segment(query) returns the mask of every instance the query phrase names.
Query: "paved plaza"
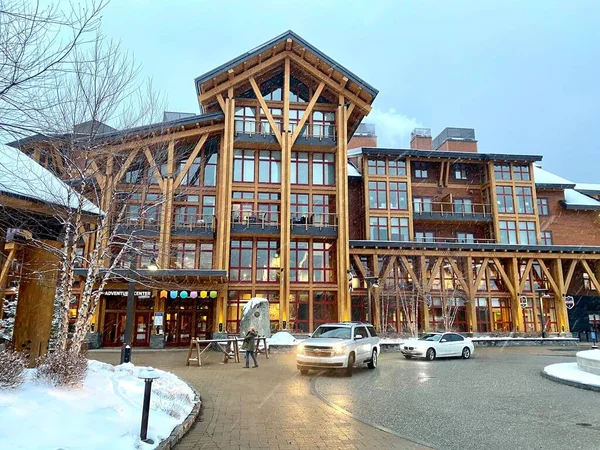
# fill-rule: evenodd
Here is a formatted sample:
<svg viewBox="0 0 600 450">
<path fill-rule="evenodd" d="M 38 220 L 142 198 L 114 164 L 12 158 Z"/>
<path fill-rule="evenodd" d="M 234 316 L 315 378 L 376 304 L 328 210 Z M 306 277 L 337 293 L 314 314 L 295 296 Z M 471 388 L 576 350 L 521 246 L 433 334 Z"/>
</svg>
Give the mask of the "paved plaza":
<svg viewBox="0 0 600 450">
<path fill-rule="evenodd" d="M 149 365 L 173 372 L 193 385 L 203 395 L 204 409 L 201 419 L 177 447 L 181 449 L 313 449 L 317 448 L 410 449 L 499 449 L 512 448 L 545 449 L 554 448 L 597 449 L 600 436 L 600 394 L 555 383 L 541 377 L 540 372 L 547 364 L 575 361 L 573 349 L 512 348 L 477 349 L 473 359 L 466 361 L 456 359 L 432 361 L 406 360 L 399 354 L 383 354 L 378 370 L 356 369 L 353 379 L 331 374 L 300 376 L 295 367 L 294 354 L 274 354 L 268 361 L 261 354 L 258 369 L 242 369 L 242 364 L 223 364 L 218 353 L 209 353 L 201 368 L 185 366 L 186 351 L 178 350 L 151 351 L 143 350 L 134 353 L 134 364 Z M 93 351 L 88 357 L 117 364 L 120 353 L 112 351 Z"/>
</svg>

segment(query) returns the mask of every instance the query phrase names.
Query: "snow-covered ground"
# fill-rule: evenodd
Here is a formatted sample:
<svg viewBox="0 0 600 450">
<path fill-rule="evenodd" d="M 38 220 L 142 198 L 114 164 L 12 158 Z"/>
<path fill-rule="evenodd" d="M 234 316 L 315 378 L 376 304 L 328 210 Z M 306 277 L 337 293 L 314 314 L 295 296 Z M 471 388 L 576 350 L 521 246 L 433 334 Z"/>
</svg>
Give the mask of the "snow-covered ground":
<svg viewBox="0 0 600 450">
<path fill-rule="evenodd" d="M 561 363 L 557 364 L 553 364 L 545 367 L 543 371 L 547 374 L 555 377 L 561 379 L 594 386 L 600 387 L 600 376 L 579 370 L 577 363 Z"/>
<path fill-rule="evenodd" d="M 153 445 L 141 442 L 139 438 L 144 387 L 144 381 L 136 377 L 143 368 L 128 364 L 114 366 L 96 361 L 89 361 L 86 379 L 82 388 L 57 388 L 36 382 L 34 378 L 35 369 L 28 369 L 26 382 L 16 390 L 0 390 L 0 448 L 13 450 L 28 449 L 44 450 L 73 449 L 149 450 L 155 448 L 161 440 L 166 439 L 177 425 L 183 422 L 194 406 L 194 393 L 187 384 L 172 374 L 157 370 L 161 377 L 153 382 L 148 431 L 148 437 L 154 441 Z"/>
<path fill-rule="evenodd" d="M 541 337 L 529 337 L 507 336 L 503 337 L 483 336 L 475 336 L 471 339 L 476 340 L 513 340 L 511 339 L 520 340 L 541 340 Z M 565 339 L 572 340 L 577 338 L 561 336 L 557 336 L 555 337 L 549 337 L 543 339 L 550 340 L 556 340 Z"/>
</svg>

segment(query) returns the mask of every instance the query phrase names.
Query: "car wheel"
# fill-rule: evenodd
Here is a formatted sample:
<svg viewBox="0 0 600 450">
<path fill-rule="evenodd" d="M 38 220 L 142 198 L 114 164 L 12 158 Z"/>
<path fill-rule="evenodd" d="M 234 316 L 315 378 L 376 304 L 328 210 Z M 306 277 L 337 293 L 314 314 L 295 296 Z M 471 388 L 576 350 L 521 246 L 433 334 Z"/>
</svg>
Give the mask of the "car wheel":
<svg viewBox="0 0 600 450">
<path fill-rule="evenodd" d="M 409 360 L 413 358 L 413 356 L 411 355 L 404 355 L 405 358 Z"/>
<path fill-rule="evenodd" d="M 368 363 L 368 368 L 371 369 L 375 369 L 377 366 L 377 357 L 378 357 L 376 348 L 374 349 L 372 353 L 372 357 L 371 359 Z"/>
<path fill-rule="evenodd" d="M 352 377 L 354 364 L 355 362 L 355 357 L 354 353 L 351 353 L 348 358 L 348 363 L 345 374 L 346 374 L 347 377 Z"/>
<path fill-rule="evenodd" d="M 467 347 L 465 347 L 462 351 L 462 358 L 465 359 L 469 359 L 471 356 L 471 352 L 469 348 Z"/>
<path fill-rule="evenodd" d="M 431 361 L 432 361 L 435 359 L 436 353 L 434 349 L 433 348 L 429 348 L 426 353 L 426 360 Z"/>
</svg>

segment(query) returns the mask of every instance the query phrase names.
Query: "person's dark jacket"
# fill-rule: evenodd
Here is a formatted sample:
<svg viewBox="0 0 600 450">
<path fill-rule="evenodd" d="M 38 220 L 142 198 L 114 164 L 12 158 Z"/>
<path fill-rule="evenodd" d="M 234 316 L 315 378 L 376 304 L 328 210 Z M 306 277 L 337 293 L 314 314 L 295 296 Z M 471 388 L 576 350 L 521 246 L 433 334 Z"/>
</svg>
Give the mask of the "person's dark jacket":
<svg viewBox="0 0 600 450">
<path fill-rule="evenodd" d="M 256 347 L 256 338 L 258 335 L 257 333 L 251 330 L 249 331 L 248 331 L 244 339 L 242 347 L 242 350 L 251 351 L 255 351 Z"/>
</svg>

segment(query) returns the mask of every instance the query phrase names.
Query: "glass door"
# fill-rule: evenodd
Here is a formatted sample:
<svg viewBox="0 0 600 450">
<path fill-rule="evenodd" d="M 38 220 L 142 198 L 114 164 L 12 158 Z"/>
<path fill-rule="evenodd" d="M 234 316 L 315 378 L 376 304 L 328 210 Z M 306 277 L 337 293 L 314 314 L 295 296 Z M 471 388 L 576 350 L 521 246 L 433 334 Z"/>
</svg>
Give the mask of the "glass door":
<svg viewBox="0 0 600 450">
<path fill-rule="evenodd" d="M 149 346 L 149 331 L 150 315 L 147 313 L 136 313 L 135 318 L 134 331 L 134 335 L 133 340 L 134 344 L 141 346 Z"/>
<path fill-rule="evenodd" d="M 176 344 L 181 345 L 187 345 L 190 343 L 192 330 L 192 312 L 182 312 L 179 316 L 178 343 Z"/>
</svg>

